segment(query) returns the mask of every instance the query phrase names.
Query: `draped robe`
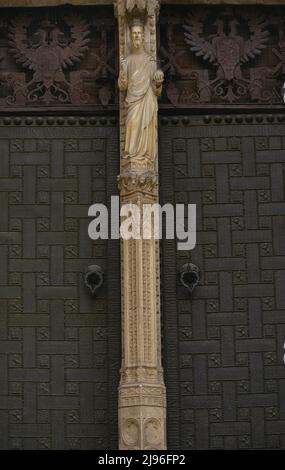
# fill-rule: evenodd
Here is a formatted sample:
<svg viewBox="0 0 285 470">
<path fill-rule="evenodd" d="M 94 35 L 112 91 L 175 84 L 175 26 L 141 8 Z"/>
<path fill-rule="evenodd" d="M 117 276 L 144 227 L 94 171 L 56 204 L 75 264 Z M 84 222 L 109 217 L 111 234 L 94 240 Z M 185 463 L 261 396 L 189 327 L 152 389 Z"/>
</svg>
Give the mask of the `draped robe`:
<svg viewBox="0 0 285 470">
<path fill-rule="evenodd" d="M 153 88 L 153 77 L 156 70 L 156 62 L 145 52 L 129 55 L 126 59 L 127 81 L 127 92 L 125 100 L 125 104 L 127 112 L 126 121 L 126 132 L 124 158 L 135 160 L 154 160 L 156 153 L 157 108 L 158 108 L 157 97 Z"/>
</svg>

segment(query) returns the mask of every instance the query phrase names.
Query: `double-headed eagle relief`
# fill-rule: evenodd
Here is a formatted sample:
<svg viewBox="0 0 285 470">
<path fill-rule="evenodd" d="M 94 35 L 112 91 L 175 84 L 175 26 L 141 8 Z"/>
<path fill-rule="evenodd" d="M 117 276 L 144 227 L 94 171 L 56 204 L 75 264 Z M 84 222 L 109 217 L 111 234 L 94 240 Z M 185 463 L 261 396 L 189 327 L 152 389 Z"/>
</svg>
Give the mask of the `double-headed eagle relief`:
<svg viewBox="0 0 285 470">
<path fill-rule="evenodd" d="M 57 100 L 63 103 L 68 103 L 73 101 L 73 96 L 76 86 L 67 72 L 71 68 L 76 64 L 80 63 L 88 47 L 90 40 L 90 26 L 86 20 L 77 15 L 71 15 L 66 17 L 62 17 L 59 22 L 53 22 L 47 17 L 39 21 L 36 21 L 29 17 L 23 16 L 14 19 L 10 27 L 9 38 L 9 44 L 17 62 L 30 71 L 31 80 L 24 84 L 26 97 L 28 102 L 40 100 L 47 104 Z M 82 102 L 88 100 L 88 97 L 82 97 Z"/>
<path fill-rule="evenodd" d="M 157 40 L 158 46 L 158 64 L 164 73 L 165 79 L 159 107 L 169 108 L 206 107 L 219 105 L 236 106 L 284 106 L 285 58 L 285 6 L 260 6 L 256 8 L 248 6 L 212 6 L 162 5 L 159 17 Z M 0 29 L 0 110 L 25 110 L 33 108 L 97 110 L 118 109 L 119 101 L 117 78 L 120 66 L 116 22 L 112 7 L 66 7 L 58 9 L 39 9 L 17 10 L 17 16 L 9 9 L 1 11 Z M 118 3 L 129 12 L 135 8 L 139 14 L 144 8 L 149 14 L 158 7 L 158 3 L 150 0 L 127 0 Z M 147 32 L 146 47 L 150 43 Z"/>
<path fill-rule="evenodd" d="M 11 10 L 3 11 L 3 16 L 0 22 L 0 109 L 16 109 L 46 108 L 58 110 L 73 109 L 115 109 L 117 104 L 116 89 L 117 68 L 116 59 L 116 22 L 111 8 L 93 7 L 66 7 L 58 9 L 28 9 L 22 13 L 18 9 L 15 16 Z"/>
<path fill-rule="evenodd" d="M 171 7 L 166 7 L 160 17 L 160 57 L 166 77 L 165 93 L 163 99 L 164 103 L 170 102 L 172 106 L 183 107 L 190 105 L 224 104 L 228 105 L 261 104 L 282 104 L 282 87 L 285 77 L 284 71 L 285 63 L 284 54 L 285 8 L 279 8 L 223 7 L 208 8 L 196 7 L 183 8 L 183 12 L 176 9 L 176 13 L 171 14 Z"/>
<path fill-rule="evenodd" d="M 199 10 L 195 13 L 188 16 L 183 26 L 185 30 L 185 42 L 190 46 L 190 50 L 194 52 L 196 56 L 201 57 L 215 66 L 216 70 L 216 76 L 208 82 L 208 87 L 213 87 L 214 93 L 223 97 L 226 101 L 233 102 L 243 93 L 246 93 L 247 86 L 250 85 L 250 79 L 243 74 L 242 65 L 260 55 L 265 48 L 268 41 L 269 33 L 266 28 L 268 24 L 266 18 L 248 13 L 243 14 L 243 22 L 247 22 L 248 36 L 247 38 L 240 32 L 241 24 L 237 17 L 233 15 L 231 11 L 226 10 L 217 17 L 213 24 L 215 31 L 213 34 L 204 34 L 204 26 L 207 14 L 205 10 Z"/>
</svg>

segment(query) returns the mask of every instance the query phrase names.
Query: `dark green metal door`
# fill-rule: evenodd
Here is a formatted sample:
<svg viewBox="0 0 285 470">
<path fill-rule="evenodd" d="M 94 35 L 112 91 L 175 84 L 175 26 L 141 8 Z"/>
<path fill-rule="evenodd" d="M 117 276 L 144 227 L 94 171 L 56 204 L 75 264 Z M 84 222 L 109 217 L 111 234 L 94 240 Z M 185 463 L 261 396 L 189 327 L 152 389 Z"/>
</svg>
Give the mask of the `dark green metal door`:
<svg viewBox="0 0 285 470">
<path fill-rule="evenodd" d="M 88 237 L 88 207 L 95 202 L 109 204 L 111 194 L 116 194 L 116 177 L 118 173 L 118 134 L 114 119 L 109 117 L 93 118 L 38 117 L 0 118 L 1 217 L 0 344 L 0 449 L 104 449 L 117 447 L 117 387 L 120 362 L 120 300 L 119 277 L 119 244 L 114 241 L 91 241 Z M 90 265 L 96 263 L 105 271 L 105 282 L 95 299 L 84 286 L 82 275 Z"/>
<path fill-rule="evenodd" d="M 196 116 L 188 115 L 161 118 L 159 139 L 161 202 L 190 203 L 197 205 L 197 245 L 192 252 L 177 251 L 175 242 L 169 240 L 162 243 L 163 259 L 162 283 L 163 287 L 164 365 L 168 397 L 168 446 L 173 449 L 242 449 L 285 448 L 285 367 L 283 358 L 285 335 L 285 214 L 284 191 L 285 133 L 284 115 L 260 115 Z M 197 265 L 201 273 L 201 279 L 191 297 L 179 281 L 179 271 L 182 265 L 190 261 Z"/>
</svg>

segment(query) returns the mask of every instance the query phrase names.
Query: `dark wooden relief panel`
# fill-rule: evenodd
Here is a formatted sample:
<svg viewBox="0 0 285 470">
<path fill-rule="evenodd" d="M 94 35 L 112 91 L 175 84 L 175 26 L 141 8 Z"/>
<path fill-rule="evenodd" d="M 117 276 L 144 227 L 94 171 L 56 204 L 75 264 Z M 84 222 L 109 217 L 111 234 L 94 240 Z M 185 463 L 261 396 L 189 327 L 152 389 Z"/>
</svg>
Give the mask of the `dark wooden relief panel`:
<svg viewBox="0 0 285 470">
<path fill-rule="evenodd" d="M 116 194 L 116 176 L 118 172 L 118 132 L 113 118 L 85 118 L 43 117 L 0 118 L 1 179 L 0 184 L 1 217 L 0 234 L 1 246 L 0 303 L 0 449 L 104 449 L 117 447 L 117 390 L 120 361 L 120 302 L 119 277 L 119 244 L 114 241 L 91 241 L 88 237 L 87 228 L 91 219 L 87 217 L 89 206 L 95 202 L 108 203 L 111 194 Z M 84 287 L 82 276 L 88 266 L 95 263 L 105 270 L 105 282 L 95 300 Z"/>
<path fill-rule="evenodd" d="M 168 396 L 168 446 L 174 449 L 242 449 L 285 448 L 285 366 L 283 361 L 285 334 L 285 208 L 284 196 L 285 115 L 234 115 L 228 116 L 191 116 L 161 117 L 160 134 L 161 202 L 197 203 L 197 245 L 192 252 L 176 251 L 176 243 L 170 240 L 162 242 L 163 264 L 162 284 L 163 288 L 164 364 Z M 191 299 L 178 280 L 178 272 L 182 264 L 191 261 L 201 269 L 201 280 Z"/>
<path fill-rule="evenodd" d="M 0 34 L 0 110 L 31 109 L 74 109 L 85 110 L 114 109 L 117 103 L 116 84 L 116 78 L 118 74 L 116 68 L 116 23 L 111 6 L 91 8 L 61 7 L 34 9 L 1 9 Z"/>
<path fill-rule="evenodd" d="M 159 52 L 160 64 L 166 75 L 166 83 L 162 100 L 163 107 L 187 107 L 236 106 L 280 106 L 283 102 L 282 86 L 285 80 L 285 7 L 237 6 L 175 6 L 162 6 L 160 18 L 160 43 Z"/>
</svg>

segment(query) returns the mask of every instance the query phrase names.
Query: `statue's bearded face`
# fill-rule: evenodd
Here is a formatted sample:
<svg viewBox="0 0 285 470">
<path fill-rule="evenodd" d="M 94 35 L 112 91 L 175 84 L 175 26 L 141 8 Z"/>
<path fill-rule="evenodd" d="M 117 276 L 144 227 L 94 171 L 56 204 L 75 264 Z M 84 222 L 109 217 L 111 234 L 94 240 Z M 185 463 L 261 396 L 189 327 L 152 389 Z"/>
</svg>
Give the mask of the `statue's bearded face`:
<svg viewBox="0 0 285 470">
<path fill-rule="evenodd" d="M 142 26 L 133 26 L 131 29 L 131 38 L 132 44 L 135 49 L 140 49 L 143 44 L 144 40 L 144 31 Z"/>
</svg>

